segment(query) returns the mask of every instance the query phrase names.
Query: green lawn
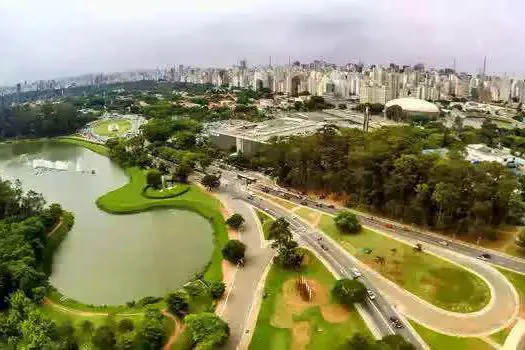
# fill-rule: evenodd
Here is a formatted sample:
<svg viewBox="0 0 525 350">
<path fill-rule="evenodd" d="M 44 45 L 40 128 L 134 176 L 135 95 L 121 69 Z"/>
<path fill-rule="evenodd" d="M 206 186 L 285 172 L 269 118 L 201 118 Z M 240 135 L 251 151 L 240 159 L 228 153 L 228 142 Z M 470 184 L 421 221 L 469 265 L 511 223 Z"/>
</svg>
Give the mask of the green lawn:
<svg viewBox="0 0 525 350">
<path fill-rule="evenodd" d="M 477 276 L 449 262 L 430 254 L 413 252 L 413 247 L 365 228 L 358 234 L 342 235 L 336 226 L 332 217 L 328 215 L 323 215 L 320 222 L 320 228 L 337 241 L 348 251 L 386 277 L 410 292 L 439 307 L 453 312 L 473 312 L 481 309 L 490 301 L 490 291 L 487 285 Z M 374 260 L 378 256 L 385 258 L 385 265 L 380 265 Z M 362 248 L 367 248 L 373 251 L 368 255 Z"/>
<path fill-rule="evenodd" d="M 518 293 L 520 301 L 520 317 L 525 317 L 525 275 L 500 268 L 495 267 L 514 285 Z"/>
<path fill-rule="evenodd" d="M 291 328 L 279 328 L 274 325 L 276 315 L 283 312 L 283 284 L 300 276 L 315 280 L 329 293 L 334 285 L 335 279 L 319 260 L 312 254 L 307 252 L 308 264 L 299 271 L 282 270 L 277 264 L 272 266 L 267 278 L 265 286 L 266 296 L 263 300 L 250 346 L 251 350 L 279 350 L 292 349 L 294 340 Z M 321 313 L 320 305 L 313 305 L 291 315 L 293 324 L 309 322 L 311 338 L 305 345 L 307 349 L 338 349 L 349 337 L 358 332 L 372 338 L 371 333 L 354 307 L 349 312 L 348 317 L 340 323 L 330 323 L 325 320 Z M 328 304 L 332 303 L 330 294 L 328 294 Z M 286 303 L 284 313 L 287 314 Z"/>
<path fill-rule="evenodd" d="M 53 139 L 54 141 L 82 146 L 95 152 L 105 156 L 109 155 L 108 149 L 103 145 L 96 143 L 90 141 L 77 136 L 65 136 L 63 137 L 58 137 Z"/>
<path fill-rule="evenodd" d="M 159 190 L 153 189 L 155 188 L 148 187 L 143 191 L 142 195 L 148 198 L 153 199 L 163 199 L 172 198 L 180 195 L 188 191 L 191 188 L 186 184 L 178 184 L 169 188 Z"/>
<path fill-rule="evenodd" d="M 297 204 L 294 203 L 281 198 L 270 195 L 263 192 L 258 192 L 257 195 L 268 199 L 285 208 L 289 210 L 291 210 L 297 207 Z"/>
<path fill-rule="evenodd" d="M 98 198 L 96 202 L 100 209 L 113 214 L 127 214 L 139 212 L 157 208 L 175 208 L 191 210 L 210 220 L 214 230 L 214 250 L 212 256 L 211 263 L 206 270 L 205 277 L 208 280 L 222 280 L 222 269 L 221 265 L 222 259 L 221 249 L 228 240 L 227 230 L 220 210 L 221 204 L 217 199 L 207 194 L 195 185 L 189 185 L 189 190 L 182 194 L 176 197 L 163 199 L 155 199 L 147 198 L 142 195 L 142 191 L 146 186 L 146 172 L 138 168 L 128 168 L 127 171 L 130 177 L 130 182 L 125 185 Z"/>
<path fill-rule="evenodd" d="M 415 322 L 411 321 L 410 322 L 412 326 L 429 346 L 433 350 L 492 350 L 493 348 L 489 344 L 478 338 L 466 338 L 450 336 L 435 332 L 420 325 Z"/>
<path fill-rule="evenodd" d="M 508 336 L 512 329 L 512 327 L 507 327 L 509 328 L 504 328 L 504 329 L 496 333 L 492 334 L 489 336 L 492 340 L 501 345 L 505 345 L 504 344 Z"/>
<path fill-rule="evenodd" d="M 113 120 L 104 120 L 93 123 L 92 127 L 94 133 L 100 136 L 104 136 L 117 137 L 123 135 L 131 129 L 132 124 L 129 120 L 123 119 L 115 119 Z M 119 129 L 116 131 L 110 131 L 110 126 L 115 124 Z"/>
<path fill-rule="evenodd" d="M 319 212 L 306 207 L 301 207 L 295 211 L 295 215 L 296 214 L 315 226 L 319 216 L 320 215 L 322 214 Z"/>
<path fill-rule="evenodd" d="M 268 215 L 262 211 L 255 209 L 257 215 L 261 223 L 263 231 L 264 237 L 264 238 L 268 240 L 269 232 L 271 225 L 275 220 L 273 219 Z"/>
</svg>

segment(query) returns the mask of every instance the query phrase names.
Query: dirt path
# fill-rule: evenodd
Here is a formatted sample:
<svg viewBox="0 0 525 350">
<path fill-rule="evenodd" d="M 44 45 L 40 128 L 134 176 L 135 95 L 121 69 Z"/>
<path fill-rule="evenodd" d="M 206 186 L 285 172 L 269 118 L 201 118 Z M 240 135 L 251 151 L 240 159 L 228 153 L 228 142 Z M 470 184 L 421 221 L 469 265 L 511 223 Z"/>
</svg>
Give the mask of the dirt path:
<svg viewBox="0 0 525 350">
<path fill-rule="evenodd" d="M 53 229 L 53 230 L 48 233 L 47 236 L 49 237 L 51 236 L 62 226 L 63 222 L 63 217 L 60 217 L 59 221 Z"/>
<path fill-rule="evenodd" d="M 169 318 L 175 322 L 175 326 L 174 327 L 173 332 L 168 339 L 163 348 L 165 350 L 169 350 L 178 338 L 182 333 L 184 329 L 184 327 L 180 320 L 175 317 L 175 316 L 165 309 L 161 311 L 163 312 L 162 313 L 165 317 Z"/>
</svg>

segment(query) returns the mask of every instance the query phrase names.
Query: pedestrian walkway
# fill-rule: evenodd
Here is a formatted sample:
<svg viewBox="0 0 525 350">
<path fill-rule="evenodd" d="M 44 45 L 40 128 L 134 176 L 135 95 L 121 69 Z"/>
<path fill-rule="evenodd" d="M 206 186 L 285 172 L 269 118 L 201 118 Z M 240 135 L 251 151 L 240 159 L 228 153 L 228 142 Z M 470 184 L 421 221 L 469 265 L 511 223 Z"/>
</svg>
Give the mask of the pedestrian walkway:
<svg viewBox="0 0 525 350">
<path fill-rule="evenodd" d="M 233 280 L 227 290 L 227 299 L 221 307 L 217 311 L 224 320 L 229 324 L 230 330 L 230 336 L 226 349 L 237 349 L 240 342 L 245 332 L 252 332 L 252 329 L 246 329 L 249 316 L 259 283 L 272 257 L 272 250 L 263 243 L 257 216 L 252 207 L 243 201 L 233 197 L 225 191 L 219 191 L 217 196 L 232 213 L 240 213 L 245 219 L 239 238 L 247 247 L 244 266 L 238 269 Z"/>
</svg>

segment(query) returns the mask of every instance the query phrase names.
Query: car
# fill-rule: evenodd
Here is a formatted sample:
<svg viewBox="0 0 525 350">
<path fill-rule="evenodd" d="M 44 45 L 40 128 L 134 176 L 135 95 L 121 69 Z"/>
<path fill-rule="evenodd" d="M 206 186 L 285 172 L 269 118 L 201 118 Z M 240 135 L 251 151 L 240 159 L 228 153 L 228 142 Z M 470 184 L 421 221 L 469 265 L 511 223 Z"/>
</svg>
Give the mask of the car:
<svg viewBox="0 0 525 350">
<path fill-rule="evenodd" d="M 321 203 L 316 203 L 315 205 L 318 207 L 323 207 L 323 204 Z"/>
<path fill-rule="evenodd" d="M 375 300 L 376 296 L 375 295 L 371 290 L 367 289 L 367 294 L 370 300 Z"/>
<path fill-rule="evenodd" d="M 491 259 L 491 255 L 487 253 L 482 253 L 484 254 L 479 255 L 477 258 L 484 261 L 487 261 Z"/>
<path fill-rule="evenodd" d="M 393 225 L 389 223 L 385 224 L 384 226 L 389 229 L 393 229 Z"/>
<path fill-rule="evenodd" d="M 334 209 L 335 209 L 335 206 L 331 204 L 327 206 L 329 207 L 327 208 Z"/>
<path fill-rule="evenodd" d="M 249 195 L 246 197 L 250 200 L 253 200 L 255 198 L 251 195 Z"/>
<path fill-rule="evenodd" d="M 262 190 L 263 192 L 267 193 L 271 190 L 269 188 L 265 187 L 263 187 Z"/>
<path fill-rule="evenodd" d="M 401 329 L 399 328 L 404 328 L 404 326 L 401 321 L 400 319 L 395 316 L 392 316 L 389 318 L 392 325 L 396 328 Z"/>
<path fill-rule="evenodd" d="M 361 272 L 356 268 L 351 268 L 350 270 L 354 278 L 357 278 L 362 276 Z"/>
<path fill-rule="evenodd" d="M 439 244 L 444 246 L 448 246 L 448 242 L 443 240 L 442 240 L 438 242 Z"/>
<path fill-rule="evenodd" d="M 323 250 L 328 251 L 328 247 L 327 247 L 323 244 L 320 245 Z"/>
<path fill-rule="evenodd" d="M 308 205 L 308 202 L 305 200 L 303 200 L 299 203 L 302 205 Z"/>
<path fill-rule="evenodd" d="M 317 241 L 319 241 L 323 240 L 323 237 L 319 236 L 317 237 Z"/>
</svg>

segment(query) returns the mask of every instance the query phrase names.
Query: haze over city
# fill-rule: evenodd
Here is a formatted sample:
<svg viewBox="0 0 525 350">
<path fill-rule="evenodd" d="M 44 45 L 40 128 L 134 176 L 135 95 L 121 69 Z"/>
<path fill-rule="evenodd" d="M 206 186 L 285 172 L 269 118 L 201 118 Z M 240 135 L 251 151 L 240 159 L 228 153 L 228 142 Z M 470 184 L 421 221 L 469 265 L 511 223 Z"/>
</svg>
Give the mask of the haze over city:
<svg viewBox="0 0 525 350">
<path fill-rule="evenodd" d="M 522 77 L 524 70 L 519 64 L 525 60 L 525 52 L 519 36 L 521 14 L 525 8 L 524 3 L 507 0 L 495 3 L 487 1 L 435 1 L 431 3 L 412 0 L 390 1 L 347 1 L 331 0 L 320 2 L 278 1 L 205 1 L 175 2 L 163 0 L 141 2 L 93 0 L 89 2 L 54 0 L 44 2 L 0 0 L 0 85 L 11 85 L 24 80 L 50 79 L 93 72 L 106 72 L 171 66 L 177 64 L 227 67 L 245 57 L 250 65 L 267 64 L 271 55 L 274 64 L 287 63 L 289 58 L 303 62 L 321 59 L 339 64 L 351 62 L 412 64 L 422 62 L 434 67 L 450 67 L 455 57 L 458 70 L 477 73 L 483 64 L 483 57 L 487 56 L 487 74 L 504 74 Z"/>
</svg>

